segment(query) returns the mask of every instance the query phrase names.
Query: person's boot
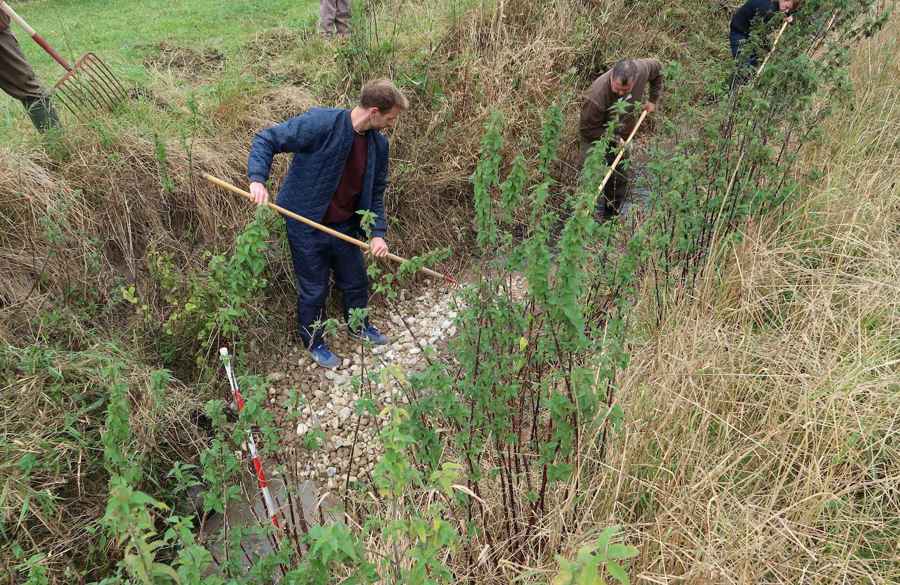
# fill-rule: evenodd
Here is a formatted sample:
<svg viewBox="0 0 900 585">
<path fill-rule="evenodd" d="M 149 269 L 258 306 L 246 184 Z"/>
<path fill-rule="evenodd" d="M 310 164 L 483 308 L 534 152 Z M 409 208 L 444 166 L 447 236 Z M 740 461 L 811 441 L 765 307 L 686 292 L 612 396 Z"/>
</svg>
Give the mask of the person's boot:
<svg viewBox="0 0 900 585">
<path fill-rule="evenodd" d="M 336 33 L 338 38 L 343 39 L 347 39 L 351 36 L 351 32 L 350 27 L 348 23 L 342 21 L 338 21 L 336 25 Z"/>
<path fill-rule="evenodd" d="M 43 133 L 49 130 L 60 128 L 59 117 L 52 104 L 49 96 L 44 96 L 39 98 L 24 98 L 23 103 L 30 118 L 36 129 Z"/>
<path fill-rule="evenodd" d="M 340 358 L 330 351 L 327 345 L 323 342 L 320 342 L 309 349 L 311 357 L 319 366 L 330 369 L 337 369 L 342 363 Z"/>
<path fill-rule="evenodd" d="M 349 334 L 353 337 L 362 341 L 366 341 L 374 345 L 386 345 L 390 342 L 389 338 L 382 333 L 373 325 L 366 323 L 360 330 L 355 331 L 348 326 Z"/>
</svg>

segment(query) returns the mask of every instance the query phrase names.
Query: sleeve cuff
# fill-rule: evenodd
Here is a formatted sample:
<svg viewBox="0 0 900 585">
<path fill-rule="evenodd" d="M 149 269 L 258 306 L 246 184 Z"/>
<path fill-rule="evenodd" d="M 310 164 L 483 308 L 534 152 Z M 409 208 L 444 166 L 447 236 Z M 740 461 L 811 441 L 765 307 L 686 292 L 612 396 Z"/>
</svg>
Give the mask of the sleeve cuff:
<svg viewBox="0 0 900 585">
<path fill-rule="evenodd" d="M 258 182 L 264 184 L 266 183 L 267 179 L 268 178 L 258 175 L 249 175 L 249 178 L 250 182 Z"/>
</svg>

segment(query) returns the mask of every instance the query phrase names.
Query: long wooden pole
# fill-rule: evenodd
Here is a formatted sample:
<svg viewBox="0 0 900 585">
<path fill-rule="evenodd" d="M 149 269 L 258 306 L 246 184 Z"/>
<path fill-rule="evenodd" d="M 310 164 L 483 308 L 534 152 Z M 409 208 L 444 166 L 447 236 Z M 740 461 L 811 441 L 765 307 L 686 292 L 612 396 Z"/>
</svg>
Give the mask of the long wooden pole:
<svg viewBox="0 0 900 585">
<path fill-rule="evenodd" d="M 629 143 L 631 142 L 636 133 L 648 114 L 648 110 L 643 110 L 642 113 L 627 139 L 620 148 L 619 152 L 610 167 L 599 187 L 597 192 L 601 193 L 623 156 Z"/>
<path fill-rule="evenodd" d="M 781 37 L 785 31 L 789 23 L 786 19 L 777 34 L 768 53 L 756 73 L 757 78 L 761 74 L 764 68 L 769 60 L 775 49 Z"/>
<path fill-rule="evenodd" d="M 267 206 L 280 214 L 295 220 L 354 245 L 366 251 L 370 250 L 369 244 L 361 241 L 323 225 L 283 208 L 268 201 Z M 203 172 L 203 177 L 210 182 L 224 189 L 243 196 L 250 200 L 255 201 L 253 196 L 248 192 L 228 182 Z M 456 280 L 451 277 L 425 267 L 418 269 L 430 276 L 441 279 L 456 286 Z M 389 252 L 386 257 L 391 260 L 398 263 L 407 262 L 405 258 Z"/>
</svg>

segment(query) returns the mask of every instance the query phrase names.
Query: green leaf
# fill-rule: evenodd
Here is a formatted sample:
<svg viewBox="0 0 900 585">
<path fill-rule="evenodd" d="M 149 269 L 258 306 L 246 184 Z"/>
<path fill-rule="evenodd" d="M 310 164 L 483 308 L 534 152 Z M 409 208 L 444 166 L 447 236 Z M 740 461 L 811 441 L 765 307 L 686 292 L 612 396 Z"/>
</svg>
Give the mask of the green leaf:
<svg viewBox="0 0 900 585">
<path fill-rule="evenodd" d="M 619 531 L 620 527 L 614 525 L 606 528 L 602 531 L 597 541 L 597 548 L 605 557 L 607 549 L 612 538 Z"/>
<path fill-rule="evenodd" d="M 615 561 L 609 560 L 606 564 L 607 569 L 612 577 L 618 581 L 623 585 L 629 585 L 630 582 L 628 574 L 623 568 L 622 566 Z"/>
<path fill-rule="evenodd" d="M 607 554 L 609 559 L 625 559 L 637 556 L 639 553 L 638 549 L 632 546 L 615 543 L 609 546 Z"/>
<path fill-rule="evenodd" d="M 170 566 L 159 562 L 155 562 L 152 567 L 152 571 L 154 576 L 167 576 L 171 578 L 175 583 L 180 584 L 180 579 L 176 571 Z"/>
</svg>

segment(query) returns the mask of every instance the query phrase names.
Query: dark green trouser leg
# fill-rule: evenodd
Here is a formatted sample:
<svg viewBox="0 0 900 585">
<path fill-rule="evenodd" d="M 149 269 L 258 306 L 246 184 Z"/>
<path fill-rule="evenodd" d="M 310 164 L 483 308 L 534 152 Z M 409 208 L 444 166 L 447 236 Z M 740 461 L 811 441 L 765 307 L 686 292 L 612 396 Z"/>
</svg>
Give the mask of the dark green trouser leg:
<svg viewBox="0 0 900 585">
<path fill-rule="evenodd" d="M 42 132 L 52 129 L 56 129 L 60 127 L 59 118 L 52 104 L 49 95 L 38 98 L 25 97 L 22 101 L 30 118 L 36 129 Z"/>
</svg>

